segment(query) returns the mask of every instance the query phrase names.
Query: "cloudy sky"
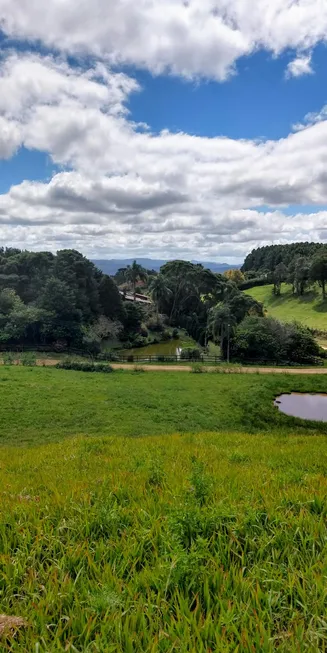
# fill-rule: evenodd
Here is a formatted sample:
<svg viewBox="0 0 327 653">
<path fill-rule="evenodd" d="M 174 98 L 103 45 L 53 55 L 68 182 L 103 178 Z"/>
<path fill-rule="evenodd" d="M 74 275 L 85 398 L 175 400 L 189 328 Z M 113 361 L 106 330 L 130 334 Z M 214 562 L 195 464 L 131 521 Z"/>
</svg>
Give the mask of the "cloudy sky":
<svg viewBox="0 0 327 653">
<path fill-rule="evenodd" d="M 59 249 L 71 246 L 94 258 L 117 258 L 143 256 L 239 262 L 255 246 L 299 240 L 327 240 L 327 0 L 88 0 L 40 0 L 0 0 L 0 244 L 32 249 Z"/>
</svg>

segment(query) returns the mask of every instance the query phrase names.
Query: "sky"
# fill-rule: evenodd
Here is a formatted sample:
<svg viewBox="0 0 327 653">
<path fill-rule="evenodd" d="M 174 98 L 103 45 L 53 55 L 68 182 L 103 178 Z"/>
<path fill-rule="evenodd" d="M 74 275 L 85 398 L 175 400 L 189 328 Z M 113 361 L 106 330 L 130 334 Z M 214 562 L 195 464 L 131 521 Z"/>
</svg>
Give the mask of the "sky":
<svg viewBox="0 0 327 653">
<path fill-rule="evenodd" d="M 327 0 L 133 0 L 47 0 L 45 11 L 44 0 L 0 0 L 0 245 L 33 250 L 77 249 L 92 258 L 177 258 L 240 263 L 249 251 L 262 245 L 311 240 L 327 243 Z"/>
</svg>

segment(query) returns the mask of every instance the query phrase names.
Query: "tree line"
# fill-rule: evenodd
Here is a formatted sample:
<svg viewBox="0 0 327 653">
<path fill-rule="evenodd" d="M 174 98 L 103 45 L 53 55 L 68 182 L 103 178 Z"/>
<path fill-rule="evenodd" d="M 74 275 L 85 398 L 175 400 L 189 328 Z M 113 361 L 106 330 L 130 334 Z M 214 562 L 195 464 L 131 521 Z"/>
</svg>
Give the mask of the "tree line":
<svg viewBox="0 0 327 653">
<path fill-rule="evenodd" d="M 246 279 L 239 284 L 242 289 L 269 283 L 273 283 L 273 292 L 276 296 L 281 294 L 282 283 L 286 283 L 292 286 L 293 293 L 302 296 L 311 285 L 318 283 L 322 290 L 323 299 L 326 299 L 327 271 L 327 246 L 319 243 L 295 243 L 290 245 L 275 245 L 259 248 L 251 252 L 246 259 L 242 270 Z"/>
<path fill-rule="evenodd" d="M 49 252 L 32 252 L 9 248 L 0 248 L 0 345 L 48 345 L 62 350 L 68 347 L 97 349 L 102 338 L 117 335 L 118 332 L 129 332 L 140 320 L 136 307 L 123 302 L 116 284 L 111 278 L 98 270 L 91 261 L 75 250 L 60 250 L 56 255 Z"/>
<path fill-rule="evenodd" d="M 260 277 L 260 274 L 273 273 L 278 264 L 283 263 L 287 268 L 291 265 L 295 259 L 302 257 L 311 260 L 317 255 L 327 255 L 327 245 L 321 243 L 305 242 L 294 243 L 282 245 L 273 245 L 261 247 L 252 250 L 247 256 L 242 267 L 242 272 L 246 274 L 247 278 L 253 274 Z"/>
<path fill-rule="evenodd" d="M 135 262 L 117 273 L 121 282 L 135 294 L 139 283 L 143 283 L 143 292 L 153 299 L 151 304 L 143 307 L 136 302 L 125 301 L 115 280 L 104 274 L 82 254 L 74 250 L 62 250 L 55 253 L 22 251 L 10 248 L 0 248 L 0 345 L 7 348 L 18 345 L 46 345 L 55 350 L 74 348 L 83 349 L 88 352 L 99 353 L 103 341 L 115 341 L 118 346 L 140 346 L 154 341 L 153 334 L 161 340 L 183 328 L 201 346 L 206 347 L 210 340 L 219 344 L 224 356 L 241 360 L 266 355 L 292 357 L 292 350 L 296 351 L 296 360 L 307 360 L 320 353 L 309 331 L 294 325 L 283 333 L 282 328 L 265 318 L 263 305 L 250 296 L 240 291 L 238 284 L 243 278 L 238 274 L 216 274 L 199 264 L 177 260 L 166 263 L 158 273 L 145 270 Z M 265 333 L 264 344 L 261 336 Z"/>
</svg>

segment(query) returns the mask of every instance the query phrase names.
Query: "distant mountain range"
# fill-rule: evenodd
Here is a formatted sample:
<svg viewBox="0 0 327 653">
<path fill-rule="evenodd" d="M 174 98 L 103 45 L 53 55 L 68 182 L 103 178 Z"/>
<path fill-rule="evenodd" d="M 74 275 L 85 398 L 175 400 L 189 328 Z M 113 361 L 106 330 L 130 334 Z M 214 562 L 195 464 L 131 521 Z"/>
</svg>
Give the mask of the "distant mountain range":
<svg viewBox="0 0 327 653">
<path fill-rule="evenodd" d="M 104 273 L 110 276 L 114 276 L 118 270 L 132 264 L 135 259 L 110 259 L 108 260 L 93 260 L 93 263 Z M 145 269 L 159 271 L 162 266 L 168 261 L 166 260 L 159 260 L 147 258 L 136 258 L 137 263 L 143 266 Z M 204 267 L 209 269 L 214 272 L 221 273 L 229 269 L 234 269 L 238 266 L 212 262 L 204 261 L 201 262 Z M 194 263 L 201 263 L 198 261 L 191 261 Z"/>
</svg>

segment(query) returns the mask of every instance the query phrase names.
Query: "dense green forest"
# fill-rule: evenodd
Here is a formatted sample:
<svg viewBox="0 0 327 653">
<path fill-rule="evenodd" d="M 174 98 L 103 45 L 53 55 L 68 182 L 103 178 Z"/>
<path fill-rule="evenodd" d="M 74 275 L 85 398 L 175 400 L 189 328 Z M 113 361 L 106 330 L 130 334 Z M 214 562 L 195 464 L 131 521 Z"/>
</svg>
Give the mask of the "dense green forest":
<svg viewBox="0 0 327 653">
<path fill-rule="evenodd" d="M 310 333 L 295 326 L 283 332 L 283 327 L 267 321 L 262 304 L 240 290 L 237 282 L 239 275 L 214 273 L 201 265 L 177 260 L 166 263 L 159 272 L 146 270 L 136 263 L 118 271 L 116 279 L 103 274 L 92 262 L 75 250 L 62 250 L 54 254 L 47 252 L 32 252 L 1 248 L 0 253 L 0 346 L 4 348 L 45 346 L 58 352 L 74 348 L 93 354 L 101 354 L 104 344 L 113 343 L 116 348 L 140 347 L 173 337 L 182 328 L 204 349 L 210 340 L 219 344 L 224 356 L 242 359 L 269 356 L 277 360 L 291 360 L 295 339 L 297 344 L 293 359 L 300 362 L 311 360 L 320 353 Z M 136 300 L 140 285 L 148 300 L 143 304 Z M 281 282 L 288 272 L 283 263 L 278 264 Z M 258 341 L 259 334 L 264 334 L 270 345 Z M 280 346 L 283 339 L 289 344 Z"/>
<path fill-rule="evenodd" d="M 149 338 L 149 332 L 162 334 L 167 327 L 185 328 L 197 341 L 204 344 L 210 330 L 215 329 L 221 338 L 224 328 L 223 323 L 233 314 L 231 321 L 240 322 L 250 310 L 262 315 L 262 306 L 253 299 L 241 293 L 236 285 L 221 275 L 205 270 L 203 266 L 181 261 L 173 261 L 163 266 L 160 274 L 145 270 L 135 263 L 119 273 L 120 279 L 135 293 L 138 283 L 143 282 L 145 290 L 154 302 L 144 307 L 135 302 L 126 302 L 120 293 L 116 281 L 99 271 L 92 262 L 75 250 L 61 250 L 55 255 L 48 252 L 32 252 L 1 248 L 0 253 L 0 344 L 5 345 L 28 345 L 46 344 L 58 348 L 77 347 L 93 350 L 99 349 L 102 340 L 118 338 L 123 344 L 145 345 Z M 209 312 L 218 307 L 226 312 L 215 321 L 209 318 Z"/>
<path fill-rule="evenodd" d="M 282 263 L 288 267 L 297 259 L 301 257 L 308 259 L 312 259 L 319 254 L 327 254 L 327 245 L 320 243 L 302 242 L 283 245 L 271 245 L 258 248 L 251 251 L 247 256 L 242 267 L 242 272 L 247 273 L 258 273 L 273 273 L 278 264 Z"/>
<path fill-rule="evenodd" d="M 101 317 L 103 330 L 115 327 L 118 321 L 127 331 L 134 316 L 128 313 L 132 307 L 126 310 L 121 299 L 117 286 L 108 276 L 104 275 L 87 259 L 75 250 L 62 250 L 55 255 L 48 252 L 32 252 L 0 248 L 0 343 L 5 344 L 50 344 L 58 348 L 92 346 L 101 335 Z"/>
</svg>

